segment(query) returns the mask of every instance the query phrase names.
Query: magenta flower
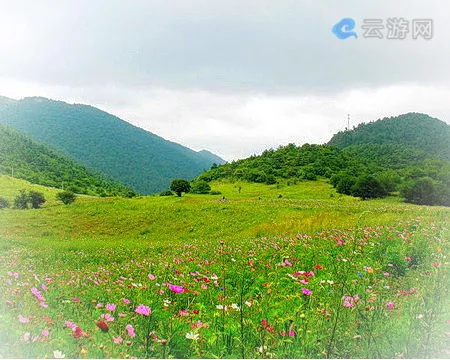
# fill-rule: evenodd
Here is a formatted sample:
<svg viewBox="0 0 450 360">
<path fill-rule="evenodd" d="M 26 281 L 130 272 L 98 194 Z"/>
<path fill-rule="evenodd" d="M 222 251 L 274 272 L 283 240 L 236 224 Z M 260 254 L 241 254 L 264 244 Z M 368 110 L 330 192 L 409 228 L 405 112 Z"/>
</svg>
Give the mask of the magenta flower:
<svg viewBox="0 0 450 360">
<path fill-rule="evenodd" d="M 48 337 L 49 335 L 49 330 L 44 329 L 44 330 L 41 331 L 41 335 L 45 337 Z"/>
<path fill-rule="evenodd" d="M 65 321 L 65 325 L 73 330 L 77 328 L 78 326 L 75 324 L 69 321 Z"/>
<path fill-rule="evenodd" d="M 130 304 L 131 301 L 129 299 L 123 298 L 121 299 L 123 303 L 127 305 Z"/>
<path fill-rule="evenodd" d="M 342 299 L 342 305 L 347 308 L 353 308 L 354 306 L 354 301 L 355 299 L 351 296 L 343 296 Z"/>
<path fill-rule="evenodd" d="M 302 293 L 307 296 L 311 295 L 312 293 L 313 295 L 313 292 L 306 288 L 302 288 Z"/>
<path fill-rule="evenodd" d="M 169 284 L 168 286 L 170 290 L 176 293 L 183 293 L 185 291 L 183 287 L 178 285 Z"/>
<path fill-rule="evenodd" d="M 390 310 L 394 310 L 395 308 L 394 303 L 389 301 L 389 302 L 386 303 L 386 307 Z"/>
<path fill-rule="evenodd" d="M 147 316 L 149 316 L 151 313 L 151 308 L 142 304 L 141 304 L 136 308 L 135 312 L 142 315 Z"/>
<path fill-rule="evenodd" d="M 129 324 L 125 327 L 127 331 L 129 337 L 133 338 L 136 337 L 135 331 L 133 326 Z"/>
<path fill-rule="evenodd" d="M 108 303 L 105 308 L 107 309 L 105 310 L 111 311 L 115 311 L 115 310 L 117 306 L 116 304 L 112 304 Z"/>
<path fill-rule="evenodd" d="M 156 279 L 156 276 L 150 273 L 149 275 L 148 273 L 148 277 L 151 281 L 152 280 Z"/>
</svg>

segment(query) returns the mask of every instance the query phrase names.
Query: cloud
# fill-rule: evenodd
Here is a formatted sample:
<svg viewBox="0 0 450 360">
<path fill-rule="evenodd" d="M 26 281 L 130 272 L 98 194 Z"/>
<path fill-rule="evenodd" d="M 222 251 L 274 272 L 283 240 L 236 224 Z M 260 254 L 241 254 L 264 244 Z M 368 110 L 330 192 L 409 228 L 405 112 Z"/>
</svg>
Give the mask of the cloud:
<svg viewBox="0 0 450 360">
<path fill-rule="evenodd" d="M 351 114 L 351 124 L 412 111 L 424 112 L 448 122 L 450 86 L 450 74 L 447 70 L 450 57 L 447 35 L 450 28 L 446 15 L 450 10 L 448 1 L 383 0 L 363 3 L 359 0 L 340 2 L 321 2 L 310 0 L 222 0 L 122 1 L 116 0 L 20 1 L 3 6 L 0 17 L 0 94 L 16 98 L 38 95 L 65 101 L 91 104 L 166 138 L 199 150 L 207 148 L 230 160 L 247 156 L 286 143 L 324 143 L 332 134 L 346 126 L 347 114 Z M 360 28 L 363 18 L 431 18 L 434 22 L 433 40 L 407 40 L 363 39 Z M 356 19 L 359 39 L 338 40 L 331 32 L 331 27 L 344 16 Z"/>
</svg>

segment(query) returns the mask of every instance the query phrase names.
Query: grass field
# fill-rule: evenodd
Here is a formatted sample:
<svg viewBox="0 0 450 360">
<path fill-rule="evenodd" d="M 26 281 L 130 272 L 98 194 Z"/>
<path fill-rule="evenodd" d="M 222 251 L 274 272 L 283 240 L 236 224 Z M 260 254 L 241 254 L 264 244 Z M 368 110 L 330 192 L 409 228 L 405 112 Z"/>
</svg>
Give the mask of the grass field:
<svg viewBox="0 0 450 360">
<path fill-rule="evenodd" d="M 186 195 L 181 198 L 152 196 L 131 199 L 79 197 L 75 203 L 65 206 L 55 200 L 56 189 L 47 189 L 5 176 L 0 176 L 0 195 L 11 201 L 21 188 L 31 188 L 44 192 L 48 202 L 38 210 L 0 209 L 0 357 L 51 357 L 64 355 L 69 358 L 128 357 L 286 358 L 371 357 L 449 357 L 448 280 L 449 208 L 406 205 L 396 197 L 367 201 L 340 195 L 327 183 L 322 181 L 275 185 L 215 183 L 211 186 L 223 195 Z"/>
</svg>

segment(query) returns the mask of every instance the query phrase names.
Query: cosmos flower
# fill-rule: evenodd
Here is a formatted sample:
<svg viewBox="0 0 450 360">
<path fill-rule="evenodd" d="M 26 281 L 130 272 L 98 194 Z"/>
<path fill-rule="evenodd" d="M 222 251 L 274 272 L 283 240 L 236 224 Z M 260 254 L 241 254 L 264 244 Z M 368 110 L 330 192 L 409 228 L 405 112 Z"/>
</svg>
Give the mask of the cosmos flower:
<svg viewBox="0 0 450 360">
<path fill-rule="evenodd" d="M 115 311 L 115 310 L 117 306 L 116 304 L 112 304 L 108 303 L 105 308 L 107 309 L 105 310 L 111 311 Z"/>
<path fill-rule="evenodd" d="M 129 324 L 125 327 L 127 331 L 129 337 L 133 338 L 136 337 L 135 331 L 133 326 Z"/>
<path fill-rule="evenodd" d="M 141 304 L 136 308 L 135 312 L 144 316 L 149 316 L 151 313 L 151 308 L 145 305 Z"/>
<path fill-rule="evenodd" d="M 98 321 L 96 324 L 97 327 L 103 332 L 107 332 L 109 331 L 109 327 L 107 323 L 104 321 Z"/>
<path fill-rule="evenodd" d="M 302 293 L 307 296 L 312 295 L 313 293 L 312 291 L 306 288 L 302 288 Z"/>
<path fill-rule="evenodd" d="M 168 286 L 170 290 L 176 293 L 182 293 L 184 292 L 184 288 L 182 286 L 170 284 Z"/>
<path fill-rule="evenodd" d="M 149 275 L 148 273 L 148 278 L 151 280 L 155 280 L 156 278 L 156 276 L 150 273 Z"/>
<path fill-rule="evenodd" d="M 197 333 L 198 334 L 191 332 L 188 333 L 184 336 L 188 339 L 193 340 L 198 340 L 200 335 Z"/>
<path fill-rule="evenodd" d="M 390 310 L 394 310 L 395 308 L 394 303 L 389 301 L 389 302 L 386 303 L 386 307 Z"/>
</svg>

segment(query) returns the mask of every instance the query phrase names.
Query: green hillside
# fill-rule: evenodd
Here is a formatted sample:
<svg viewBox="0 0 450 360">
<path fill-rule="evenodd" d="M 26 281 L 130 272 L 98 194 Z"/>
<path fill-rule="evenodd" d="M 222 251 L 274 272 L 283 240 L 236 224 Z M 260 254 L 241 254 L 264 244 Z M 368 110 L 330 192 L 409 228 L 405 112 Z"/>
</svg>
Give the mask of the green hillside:
<svg viewBox="0 0 450 360">
<path fill-rule="evenodd" d="M 261 155 L 251 157 L 216 167 L 200 175 L 197 179 L 209 182 L 214 180 L 227 179 L 234 181 L 247 181 L 259 183 L 273 184 L 288 178 L 292 182 L 327 178 L 342 193 L 365 197 L 356 188 L 358 183 L 370 182 L 381 183 L 376 196 L 373 192 L 369 197 L 383 196 L 400 191 L 407 201 L 419 204 L 431 204 L 450 205 L 450 161 L 444 156 L 447 148 L 443 145 L 449 126 L 438 120 L 427 117 L 423 119 L 419 130 L 416 121 L 409 122 L 405 120 L 409 115 L 388 120 L 389 127 L 405 135 L 397 142 L 383 139 L 383 130 L 377 141 L 372 141 L 367 137 L 360 136 L 361 143 L 349 144 L 342 147 L 334 145 L 334 140 L 325 145 L 306 145 L 298 146 L 291 144 L 264 151 Z M 414 131 L 421 131 L 422 137 L 416 135 L 417 141 L 412 140 Z M 401 139 L 411 139 L 408 142 Z M 434 148 L 434 144 L 441 144 Z M 426 191 L 419 188 L 426 187 Z M 339 138 L 338 134 L 333 139 Z"/>
<path fill-rule="evenodd" d="M 34 97 L 21 100 L 0 102 L 0 123 L 7 124 L 23 132 L 60 150 L 81 162 L 86 166 L 102 172 L 115 179 L 131 186 L 142 193 L 151 193 L 167 188 L 172 178 L 192 178 L 209 168 L 215 162 L 201 154 L 134 126 L 112 115 L 93 107 L 79 104 L 71 105 L 63 102 Z"/>
<path fill-rule="evenodd" d="M 65 156 L 58 154 L 47 146 L 36 141 L 7 126 L 0 125 L 0 174 L 5 174 L 10 175 L 16 178 L 24 179 L 35 184 L 39 184 L 51 187 L 70 189 L 76 193 L 96 195 L 124 195 L 129 193 L 131 189 L 115 181 L 108 180 L 103 176 L 88 169 Z"/>
<path fill-rule="evenodd" d="M 406 145 L 423 150 L 431 154 L 450 160 L 450 126 L 442 121 L 420 113 L 409 113 L 394 117 L 385 118 L 374 122 L 360 124 L 353 129 L 338 133 L 332 137 L 328 144 L 341 148 L 353 145 L 373 143 L 374 144 L 389 144 Z"/>
</svg>

